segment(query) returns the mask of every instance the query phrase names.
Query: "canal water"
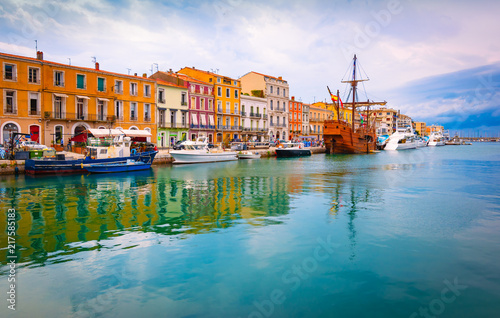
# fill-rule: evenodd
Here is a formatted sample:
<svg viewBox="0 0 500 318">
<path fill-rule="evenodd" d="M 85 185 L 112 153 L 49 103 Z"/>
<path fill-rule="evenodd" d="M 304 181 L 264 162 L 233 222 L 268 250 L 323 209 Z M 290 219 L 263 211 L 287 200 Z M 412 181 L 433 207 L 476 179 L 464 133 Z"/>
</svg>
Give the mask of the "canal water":
<svg viewBox="0 0 500 318">
<path fill-rule="evenodd" d="M 1 177 L 0 182 L 0 262 L 1 317 L 399 317 L 497 317 L 500 313 L 500 143 L 476 143 L 471 146 L 451 146 L 365 155 L 314 155 L 308 158 L 278 159 L 274 158 L 223 163 L 156 167 L 150 171 L 126 174 L 49 177 Z M 15 287 L 16 312 L 8 309 L 9 274 L 7 236 L 8 209 L 16 210 Z"/>
</svg>

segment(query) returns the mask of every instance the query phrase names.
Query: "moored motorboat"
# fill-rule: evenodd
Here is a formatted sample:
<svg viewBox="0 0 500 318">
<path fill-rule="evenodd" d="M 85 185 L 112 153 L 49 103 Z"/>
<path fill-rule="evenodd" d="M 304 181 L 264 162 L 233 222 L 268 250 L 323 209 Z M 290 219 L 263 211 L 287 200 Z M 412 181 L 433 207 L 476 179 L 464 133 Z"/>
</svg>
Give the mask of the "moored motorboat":
<svg viewBox="0 0 500 318">
<path fill-rule="evenodd" d="M 202 163 L 217 162 L 238 160 L 237 153 L 233 151 L 225 151 L 221 149 L 208 149 L 208 142 L 205 137 L 201 137 L 194 141 L 186 141 L 182 143 L 185 149 L 178 150 L 174 150 L 170 151 L 170 155 L 174 158 L 174 164 L 181 164 Z"/>
<path fill-rule="evenodd" d="M 432 132 L 429 138 L 428 146 L 444 146 L 445 144 L 445 142 L 443 136 L 441 132 L 437 131 L 438 132 Z"/>
<path fill-rule="evenodd" d="M 106 163 L 90 164 L 86 165 L 82 164 L 85 169 L 89 172 L 94 173 L 109 173 L 124 172 L 128 172 L 146 170 L 151 168 L 151 163 L 147 163 L 140 161 L 136 161 L 131 159 L 127 159 L 127 161 L 123 163 Z"/>
<path fill-rule="evenodd" d="M 238 159 L 260 159 L 261 155 L 261 154 L 255 152 L 247 151 L 242 151 L 237 154 Z"/>
<path fill-rule="evenodd" d="M 312 153 L 310 149 L 309 148 L 305 148 L 302 143 L 286 142 L 287 143 L 283 143 L 275 150 L 276 152 L 276 156 L 279 157 L 291 157 L 310 156 Z"/>
<path fill-rule="evenodd" d="M 398 128 L 388 139 L 384 150 L 396 150 L 417 149 L 417 141 L 415 140 L 415 136 L 410 126 L 403 128 Z"/>
</svg>

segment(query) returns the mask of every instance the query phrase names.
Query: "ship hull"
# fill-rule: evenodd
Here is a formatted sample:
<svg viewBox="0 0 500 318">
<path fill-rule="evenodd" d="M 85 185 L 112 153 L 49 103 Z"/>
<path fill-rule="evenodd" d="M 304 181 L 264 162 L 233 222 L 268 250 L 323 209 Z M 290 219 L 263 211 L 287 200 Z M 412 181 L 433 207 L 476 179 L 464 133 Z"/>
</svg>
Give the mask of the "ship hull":
<svg viewBox="0 0 500 318">
<path fill-rule="evenodd" d="M 374 151 L 376 148 L 376 135 L 374 130 L 361 128 L 353 132 L 349 124 L 345 122 L 336 120 L 327 120 L 324 124 L 324 137 L 326 152 L 330 154 L 345 154 L 368 153 Z"/>
</svg>

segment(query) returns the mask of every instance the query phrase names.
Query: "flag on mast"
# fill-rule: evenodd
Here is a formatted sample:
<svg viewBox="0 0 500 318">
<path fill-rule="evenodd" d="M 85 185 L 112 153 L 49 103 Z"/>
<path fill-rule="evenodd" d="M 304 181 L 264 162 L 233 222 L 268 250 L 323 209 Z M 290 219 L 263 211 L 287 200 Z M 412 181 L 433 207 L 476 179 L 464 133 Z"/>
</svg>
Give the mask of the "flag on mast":
<svg viewBox="0 0 500 318">
<path fill-rule="evenodd" d="M 344 108 L 343 105 L 343 104 L 342 100 L 338 96 L 331 94 L 331 98 L 334 103 L 339 100 L 341 105 L 342 109 Z"/>
</svg>

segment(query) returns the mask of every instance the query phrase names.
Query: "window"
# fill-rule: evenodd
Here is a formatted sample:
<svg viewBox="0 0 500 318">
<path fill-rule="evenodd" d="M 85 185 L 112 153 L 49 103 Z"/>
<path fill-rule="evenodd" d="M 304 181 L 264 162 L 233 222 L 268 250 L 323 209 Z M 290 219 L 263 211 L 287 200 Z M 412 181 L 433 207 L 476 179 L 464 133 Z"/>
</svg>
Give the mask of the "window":
<svg viewBox="0 0 500 318">
<path fill-rule="evenodd" d="M 131 102 L 130 105 L 130 119 L 133 120 L 137 120 L 137 103 L 135 102 Z"/>
<path fill-rule="evenodd" d="M 222 95 L 222 88 L 220 87 L 217 88 L 218 96 L 221 97 Z"/>
<path fill-rule="evenodd" d="M 208 110 L 212 111 L 213 109 L 213 100 L 209 99 L 211 100 L 208 100 Z"/>
<path fill-rule="evenodd" d="M 63 87 L 64 85 L 64 72 L 60 71 L 54 71 L 54 86 Z"/>
<path fill-rule="evenodd" d="M 158 102 L 161 103 L 165 103 L 165 90 L 163 89 L 159 89 L 158 92 Z"/>
<path fill-rule="evenodd" d="M 98 77 L 97 80 L 98 86 L 97 88 L 99 92 L 105 92 L 105 78 Z"/>
<path fill-rule="evenodd" d="M 228 117 L 226 117 L 226 127 L 229 127 L 230 125 L 230 118 Z"/>
<path fill-rule="evenodd" d="M 151 107 L 149 103 L 145 103 L 147 104 L 144 104 L 144 120 L 147 121 L 151 121 L 151 113 L 150 111 Z"/>
<path fill-rule="evenodd" d="M 35 93 L 29 93 L 29 115 L 40 115 L 39 100 L 39 94 Z"/>
<path fill-rule="evenodd" d="M 280 123 L 280 119 L 281 118 L 277 117 L 277 124 L 279 127 Z"/>
<path fill-rule="evenodd" d="M 115 93 L 118 94 L 123 94 L 123 81 L 119 80 L 115 80 Z"/>
<path fill-rule="evenodd" d="M 181 112 L 181 120 L 182 126 L 185 126 L 186 124 L 186 112 Z"/>
<path fill-rule="evenodd" d="M 277 87 L 277 95 L 281 94 L 280 93 L 280 89 L 281 88 Z"/>
<path fill-rule="evenodd" d="M 40 81 L 39 74 L 40 74 L 40 70 L 39 68 L 29 67 L 28 70 L 28 82 L 31 83 L 37 83 L 37 85 Z"/>
<path fill-rule="evenodd" d="M 55 132 L 54 137 L 57 144 L 59 144 L 61 141 L 63 137 L 63 126 L 57 125 L 59 126 L 55 126 L 54 130 Z"/>
<path fill-rule="evenodd" d="M 191 97 L 191 102 L 189 107 L 190 109 L 194 109 L 196 106 L 196 101 L 195 97 Z"/>
<path fill-rule="evenodd" d="M 273 91 L 273 86 L 270 86 L 270 92 L 272 95 Z"/>
<path fill-rule="evenodd" d="M 186 97 L 187 93 L 186 92 L 182 92 L 181 95 L 181 105 L 186 106 L 187 104 Z"/>
<path fill-rule="evenodd" d="M 220 83 L 221 82 L 221 78 L 217 78 L 217 83 Z"/>
<path fill-rule="evenodd" d="M 283 96 L 286 97 L 286 89 L 283 89 Z"/>
<path fill-rule="evenodd" d="M 175 111 L 170 111 L 170 122 L 171 124 L 175 124 L 176 120 L 175 122 Z M 174 125 L 171 126 L 174 127 Z"/>
<path fill-rule="evenodd" d="M 200 98 L 200 107 L 201 109 L 205 109 L 205 99 L 204 98 Z"/>
<path fill-rule="evenodd" d="M 130 83 L 130 95 L 133 96 L 137 96 L 138 92 L 138 87 L 137 83 Z"/>
<path fill-rule="evenodd" d="M 5 97 L 5 102 L 4 113 L 7 114 L 15 114 L 17 113 L 16 104 L 16 92 L 14 91 L 5 91 L 4 95 Z"/>
<path fill-rule="evenodd" d="M 239 104 L 237 103 L 235 103 L 235 107 L 234 111 L 236 111 L 233 113 L 238 114 L 239 112 Z"/>
<path fill-rule="evenodd" d="M 16 75 L 17 67 L 15 64 L 4 64 L 4 80 L 11 80 L 16 81 L 17 79 Z"/>
<path fill-rule="evenodd" d="M 222 103 L 219 99 L 218 104 L 218 111 L 217 109 L 218 113 L 222 113 Z"/>
<path fill-rule="evenodd" d="M 226 97 L 229 98 L 230 96 L 230 89 L 228 88 L 226 88 Z"/>
<path fill-rule="evenodd" d="M 81 120 L 85 120 L 86 119 L 85 116 L 86 112 L 85 111 L 85 99 L 81 98 L 77 98 L 77 119 Z"/>
<path fill-rule="evenodd" d="M 103 121 L 107 120 L 106 115 L 106 101 L 102 100 L 103 99 L 98 99 L 97 106 L 97 116 L 99 121 Z"/>
<path fill-rule="evenodd" d="M 233 98 L 237 99 L 238 97 L 238 90 L 235 89 L 234 94 L 235 92 L 234 96 L 236 96 Z"/>
<path fill-rule="evenodd" d="M 123 103 L 124 102 L 116 100 L 118 101 L 115 101 L 115 117 L 119 120 L 123 120 Z"/>
<path fill-rule="evenodd" d="M 147 97 L 151 97 L 151 86 L 152 85 L 146 84 L 144 86 L 144 96 Z"/>
<path fill-rule="evenodd" d="M 225 113 L 228 113 L 229 115 L 230 111 L 230 102 L 226 102 L 226 108 Z"/>
<path fill-rule="evenodd" d="M 273 110 L 273 100 L 270 100 L 270 109 Z"/>
<path fill-rule="evenodd" d="M 54 113 L 53 117 L 56 119 L 64 119 L 65 117 L 65 101 L 64 97 L 58 96 L 54 96 Z"/>
<path fill-rule="evenodd" d="M 86 87 L 85 79 L 85 75 L 81 74 L 77 74 L 77 88 L 80 89 L 85 89 Z"/>
</svg>

